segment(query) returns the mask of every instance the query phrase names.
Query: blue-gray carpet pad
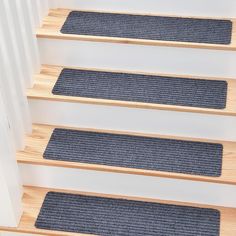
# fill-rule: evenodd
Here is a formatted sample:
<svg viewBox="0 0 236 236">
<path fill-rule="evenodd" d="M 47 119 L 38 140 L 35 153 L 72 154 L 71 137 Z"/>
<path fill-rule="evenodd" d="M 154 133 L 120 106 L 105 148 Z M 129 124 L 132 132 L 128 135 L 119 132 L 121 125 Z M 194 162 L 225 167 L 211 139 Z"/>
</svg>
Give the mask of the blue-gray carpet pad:
<svg viewBox="0 0 236 236">
<path fill-rule="evenodd" d="M 219 236 L 220 220 L 220 211 L 213 209 L 182 206 L 145 202 L 129 200 L 98 197 L 53 192 L 49 192 L 46 197 L 35 225 L 36 227 L 41 229 L 61 231 L 71 232 L 104 236 L 201 236 Z"/>
<path fill-rule="evenodd" d="M 166 139 L 127 135 L 104 133 L 92 132 L 64 129 L 55 129 L 43 155 L 45 159 L 93 164 L 110 166 L 131 168 L 171 172 L 196 175 L 217 177 L 221 175 L 222 159 L 223 146 L 219 144 Z"/>
<path fill-rule="evenodd" d="M 197 79 L 168 77 L 137 74 L 94 71 L 87 70 L 63 69 L 52 91 L 53 94 L 58 95 L 99 99 L 104 99 L 122 101 L 146 103 L 172 105 L 216 109 L 223 109 L 226 107 L 227 93 L 227 88 L 228 86 L 226 81 Z"/>
<path fill-rule="evenodd" d="M 152 40 L 154 40 L 188 42 L 214 44 L 224 44 L 226 45 L 231 43 L 232 27 L 232 22 L 228 20 L 200 19 L 192 18 L 170 17 L 158 16 L 136 15 L 92 12 L 72 11 L 67 18 L 61 30 L 61 33 L 66 34 L 88 35 L 95 36 L 115 37 Z"/>
</svg>

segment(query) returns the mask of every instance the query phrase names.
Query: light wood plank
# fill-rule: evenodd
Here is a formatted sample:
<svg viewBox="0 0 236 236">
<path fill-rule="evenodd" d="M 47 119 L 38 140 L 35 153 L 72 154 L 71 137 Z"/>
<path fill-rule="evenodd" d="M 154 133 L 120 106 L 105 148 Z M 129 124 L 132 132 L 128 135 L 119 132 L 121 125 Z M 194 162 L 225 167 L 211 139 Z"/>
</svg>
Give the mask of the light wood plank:
<svg viewBox="0 0 236 236">
<path fill-rule="evenodd" d="M 53 95 L 52 90 L 63 68 L 62 66 L 54 66 L 44 65 L 40 74 L 36 75 L 34 79 L 35 83 L 33 88 L 28 90 L 27 94 L 29 99 L 37 99 L 58 101 L 71 102 L 76 102 L 88 104 L 92 104 L 114 106 L 119 106 L 135 108 L 153 109 L 164 110 L 178 111 L 187 112 L 202 113 L 223 115 L 227 115 L 232 116 L 236 115 L 236 80 L 230 79 L 226 79 L 228 85 L 228 89 L 227 100 L 225 109 L 213 109 L 192 107 L 182 106 L 169 105 L 148 103 L 134 102 L 114 100 L 103 99 L 99 99 L 80 97 Z M 205 79 L 215 79 L 213 78 L 204 78 L 200 77 L 184 76 L 188 78 Z M 131 73 L 152 75 L 156 75 L 158 74 L 147 73 L 137 72 L 131 72 Z M 105 70 L 112 72 L 125 72 L 129 73 L 128 71 L 123 71 Z M 88 69 L 90 70 L 105 71 L 100 69 Z M 159 74 L 157 75 L 164 76 L 172 76 L 170 75 Z M 171 75 L 178 78 L 182 76 L 176 75 Z M 86 70 L 86 68 L 76 68 L 79 69 Z"/>
<path fill-rule="evenodd" d="M 157 171 L 146 170 L 130 168 L 118 167 L 102 165 L 72 162 L 49 160 L 43 158 L 43 154 L 46 148 L 50 138 L 55 126 L 41 125 L 33 125 L 33 131 L 32 135 L 27 136 L 26 141 L 26 146 L 25 150 L 17 153 L 17 159 L 18 163 L 31 164 L 62 167 L 75 168 L 90 170 L 103 171 L 121 173 L 133 174 L 149 176 L 157 176 L 161 177 L 182 179 L 200 181 L 212 182 L 219 183 L 223 183 L 236 184 L 236 142 L 220 142 L 223 146 L 223 154 L 222 175 L 219 177 L 209 177 L 176 173 Z M 81 130 L 101 132 L 106 133 L 129 134 L 133 135 L 151 137 L 167 138 L 174 139 L 185 140 L 184 138 L 169 136 L 154 135 L 149 134 L 135 133 L 116 131 L 88 129 L 78 129 L 76 130 Z M 213 143 L 217 141 L 194 139 L 187 139 L 193 141 L 204 141 Z"/>
<path fill-rule="evenodd" d="M 193 204 L 181 202 L 176 202 L 161 200 L 145 198 L 113 195 L 104 194 L 100 194 L 81 192 L 70 191 L 49 189 L 44 188 L 28 187 L 24 187 L 24 192 L 23 201 L 24 211 L 19 226 L 16 228 L 0 228 L 0 231 L 7 231 L 19 233 L 28 233 L 40 235 L 54 235 L 63 236 L 86 235 L 84 234 L 73 233 L 54 231 L 49 231 L 35 228 L 34 225 L 41 207 L 46 194 L 50 191 L 54 191 L 70 193 L 79 194 L 90 196 L 95 196 L 112 198 L 121 199 L 136 200 L 141 201 L 162 203 L 167 204 L 173 204 L 177 205 L 190 206 L 204 208 L 211 208 L 219 210 L 221 214 L 220 231 L 220 236 L 236 236 L 236 209 L 230 208 L 211 206 L 207 205 Z"/>
<path fill-rule="evenodd" d="M 220 50 L 236 50 L 236 19 L 227 19 L 233 21 L 232 39 L 231 44 L 227 45 L 211 44 L 205 44 L 181 42 L 169 41 L 154 40 L 132 39 L 114 37 L 94 36 L 79 35 L 65 34 L 60 33 L 60 30 L 66 19 L 71 10 L 67 9 L 54 9 L 49 11 L 49 15 L 45 18 L 42 26 L 37 32 L 37 38 L 49 38 L 60 39 L 75 40 L 90 41 L 103 42 L 120 43 L 133 44 L 146 45 L 159 46 L 157 45 L 164 46 L 178 47 L 199 48 L 204 48 Z M 148 15 L 146 14 L 135 14 L 138 15 Z M 114 11 L 111 13 L 120 13 Z M 133 14 L 128 12 L 125 14 Z M 190 18 L 196 18 L 195 16 Z M 89 11 L 92 12 L 97 12 L 95 11 Z M 153 14 L 147 14 L 150 15 L 155 15 Z"/>
</svg>

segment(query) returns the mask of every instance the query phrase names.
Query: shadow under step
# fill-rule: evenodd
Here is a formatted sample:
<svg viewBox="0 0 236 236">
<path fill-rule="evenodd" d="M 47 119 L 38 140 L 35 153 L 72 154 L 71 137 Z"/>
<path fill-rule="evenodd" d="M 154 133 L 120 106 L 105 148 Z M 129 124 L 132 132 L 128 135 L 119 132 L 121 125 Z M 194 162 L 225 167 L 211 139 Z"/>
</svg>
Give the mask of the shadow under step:
<svg viewBox="0 0 236 236">
<path fill-rule="evenodd" d="M 236 233 L 235 221 L 236 213 L 236 209 L 185 203 L 135 197 L 87 193 L 83 192 L 73 192 L 32 187 L 24 187 L 23 206 L 24 204 L 23 214 L 18 228 L 0 228 L 0 230 L 5 231 L 20 232 L 44 235 L 88 235 L 102 235 L 106 236 L 115 235 L 166 235 L 172 236 L 182 235 L 195 236 L 199 235 L 206 236 L 234 236 Z"/>
<path fill-rule="evenodd" d="M 27 137 L 25 150 L 17 153 L 17 159 L 18 163 L 65 167 L 101 171 L 153 176 L 210 182 L 236 184 L 236 146 L 234 142 L 221 142 L 217 143 L 209 140 L 188 140 L 177 137 L 165 137 L 156 135 L 132 133 L 116 131 L 112 131 L 85 129 L 67 129 L 58 127 L 43 125 L 33 125 L 33 134 Z"/>
<path fill-rule="evenodd" d="M 217 49 L 236 50 L 234 33 L 235 29 L 235 20 L 229 19 L 209 19 L 199 18 L 168 16 L 133 14 L 125 14 L 112 12 L 76 11 L 65 9 L 53 9 L 45 19 L 42 27 L 38 30 L 37 37 L 42 38 L 55 38 L 77 40 L 124 43 L 147 45 L 179 46 L 184 47 L 209 48 Z"/>
<path fill-rule="evenodd" d="M 45 65 L 40 74 L 35 76 L 35 83 L 33 88 L 28 90 L 28 98 L 33 99 L 41 99 L 70 102 L 75 102 L 91 104 L 140 108 L 178 111 L 203 113 L 225 115 L 236 115 L 236 80 L 229 79 L 227 80 L 216 80 L 204 78 L 189 78 L 177 76 L 157 75 L 151 74 L 103 70 L 96 69 L 74 68 L 67 68 Z"/>
</svg>

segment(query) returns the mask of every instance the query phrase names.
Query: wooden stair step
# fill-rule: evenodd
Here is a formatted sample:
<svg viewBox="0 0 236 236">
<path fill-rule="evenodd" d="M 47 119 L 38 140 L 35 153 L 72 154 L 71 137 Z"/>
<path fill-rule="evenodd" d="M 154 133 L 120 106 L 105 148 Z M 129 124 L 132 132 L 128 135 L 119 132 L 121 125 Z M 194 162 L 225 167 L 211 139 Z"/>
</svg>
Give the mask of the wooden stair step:
<svg viewBox="0 0 236 236">
<path fill-rule="evenodd" d="M 175 137 L 156 135 L 115 131 L 87 129 L 70 128 L 75 131 L 77 130 L 85 132 L 96 132 L 96 134 L 108 134 L 121 135 L 133 137 L 141 137 L 176 140 L 190 141 L 210 143 L 219 145 L 222 146 L 222 158 L 221 173 L 211 175 L 193 174 L 194 172 L 189 173 L 182 170 L 178 172 L 167 169 L 164 171 L 158 167 L 155 169 L 149 169 L 149 162 L 147 167 L 141 168 L 130 166 L 117 165 L 113 163 L 99 162 L 94 162 L 91 156 L 92 161 L 76 161 L 77 155 L 75 152 L 73 160 L 68 159 L 64 159 L 65 155 L 63 154 L 61 159 L 54 159 L 54 153 L 50 160 L 50 150 L 45 159 L 44 154 L 53 133 L 56 128 L 64 128 L 62 127 L 44 125 L 33 125 L 33 134 L 26 137 L 26 147 L 24 151 L 19 151 L 17 154 L 17 159 L 18 163 L 42 165 L 84 169 L 89 170 L 123 173 L 142 175 L 151 176 L 155 176 L 171 178 L 191 180 L 200 181 L 220 183 L 236 184 L 236 142 L 219 142 L 208 140 L 190 139 Z M 219 167 L 212 167 L 210 163 L 210 169 L 215 170 Z M 99 150 L 105 152 L 104 155 L 107 155 L 107 151 L 102 149 Z M 60 152 L 60 148 L 56 148 L 56 152 Z M 66 148 L 63 148 L 63 153 L 66 152 Z M 138 161 L 139 166 L 143 166 Z M 123 158 L 127 158 L 125 154 Z M 198 171 L 201 166 L 200 165 L 198 168 Z"/>
<path fill-rule="evenodd" d="M 218 109 L 214 108 L 207 108 L 208 104 L 199 105 L 194 103 L 198 103 L 198 98 L 201 103 L 205 103 L 206 98 L 199 95 L 195 97 L 192 97 L 193 103 L 186 98 L 184 96 L 177 88 L 173 92 L 176 99 L 168 100 L 168 96 L 164 99 L 165 94 L 159 95 L 157 93 L 157 101 L 164 100 L 162 104 L 151 102 L 141 102 L 134 99 L 139 99 L 141 98 L 131 98 L 135 101 L 128 100 L 125 96 L 137 97 L 138 92 L 134 92 L 136 87 L 131 86 L 132 93 L 122 90 L 123 95 L 118 93 L 118 96 L 124 96 L 119 99 L 115 100 L 112 98 L 102 98 L 103 94 L 98 99 L 97 97 L 91 98 L 89 94 L 79 97 L 76 95 L 73 96 L 67 95 L 68 96 L 55 94 L 53 91 L 57 86 L 58 80 L 64 68 L 65 67 L 44 65 L 40 74 L 35 75 L 35 83 L 32 89 L 27 90 L 28 99 L 37 99 L 70 102 L 75 102 L 89 104 L 130 107 L 137 108 L 154 109 L 176 111 L 189 112 L 213 114 L 234 116 L 236 113 L 236 80 L 230 79 L 224 80 L 223 78 L 221 81 L 227 84 L 227 88 L 226 96 L 224 103 L 225 108 Z M 88 70 L 91 72 L 101 73 L 123 74 L 132 75 L 135 79 L 135 75 L 148 76 L 156 76 L 153 81 L 156 84 L 155 79 L 164 80 L 169 80 L 169 84 L 172 78 L 174 83 L 175 79 L 180 78 L 186 80 L 196 81 L 199 79 L 209 82 L 213 78 L 191 77 L 187 78 L 178 76 L 159 75 L 143 73 L 134 73 L 128 74 L 128 72 L 93 69 L 79 68 L 71 68 L 76 71 L 84 71 Z M 141 95 L 142 99 L 150 100 L 150 94 L 144 84 L 145 93 L 141 90 Z M 97 89 L 89 87 L 82 91 L 84 93 L 93 93 L 93 89 L 101 94 L 101 91 L 97 91 Z M 76 94 L 80 92 L 73 88 L 73 92 L 69 87 L 70 92 Z M 114 96 L 108 89 L 107 96 Z M 183 98 L 189 105 L 182 105 Z M 214 103 L 214 97 L 209 97 L 210 101 Z M 181 105 L 176 105 L 178 98 Z M 225 96 L 221 92 L 217 91 L 221 96 Z M 153 88 L 149 88 L 151 89 L 150 93 L 154 93 Z M 189 88 L 193 91 L 190 93 L 195 93 L 193 88 Z M 94 78 L 97 80 L 96 85 L 99 80 L 100 79 Z M 68 78 L 68 80 L 73 80 L 73 78 Z M 78 87 L 80 82 L 76 82 Z M 118 81 L 118 86 L 121 86 Z M 158 83 L 154 86 L 159 86 Z M 76 80 L 76 79 L 75 77 L 73 84 Z M 136 88 L 139 90 L 140 86 Z M 171 87 L 171 84 L 167 85 Z M 83 84 L 82 86 L 87 87 Z M 165 86 L 165 84 L 160 86 Z"/>
<path fill-rule="evenodd" d="M 236 50 L 235 19 L 206 19 L 209 20 L 219 20 L 232 22 L 232 31 L 231 40 L 230 44 L 218 44 L 187 42 L 173 41 L 155 40 L 145 39 L 129 38 L 115 37 L 101 36 L 87 35 L 65 34 L 61 33 L 61 29 L 72 10 L 66 9 L 51 9 L 48 16 L 44 20 L 42 27 L 38 29 L 37 36 L 39 38 L 52 38 L 59 39 L 76 40 L 91 41 L 104 42 L 125 43 L 129 44 L 152 45 L 168 46 L 179 47 L 202 48 L 218 49 L 227 50 Z M 90 14 L 95 13 L 110 13 L 108 12 L 98 12 L 90 11 L 89 10 Z M 119 12 L 109 12 L 115 15 L 119 14 Z M 142 14 L 136 14 L 136 17 L 143 16 Z M 196 18 L 199 20 L 205 20 L 202 18 Z M 135 14 L 130 14 L 126 14 L 131 16 Z M 184 18 L 180 17 L 178 18 L 182 20 Z M 150 14 L 149 16 L 155 16 Z M 170 17 L 169 15 L 165 17 Z M 147 16 L 147 14 L 143 15 Z M 190 17 L 185 19 L 191 18 Z M 192 18 L 194 19 L 197 17 Z M 198 33 L 201 34 L 201 32 Z"/>
<path fill-rule="evenodd" d="M 196 210 L 196 208 L 200 208 L 207 211 L 207 210 L 218 211 L 220 215 L 219 229 L 219 235 L 218 232 L 213 236 L 234 236 L 236 233 L 236 225 L 235 221 L 236 215 L 236 209 L 214 206 L 195 204 L 186 203 L 182 202 L 175 202 L 163 200 L 152 199 L 144 198 L 113 195 L 100 194 L 81 192 L 77 192 L 61 190 L 48 189 L 44 188 L 30 187 L 24 187 L 23 204 L 24 208 L 23 211 L 23 215 L 17 228 L 7 228 L 1 227 L 0 231 L 9 232 L 21 233 L 25 233 L 45 235 L 61 235 L 65 236 L 74 235 L 88 235 L 81 233 L 82 234 L 66 232 L 50 230 L 40 229 L 35 227 L 35 223 L 38 217 L 41 208 L 45 198 L 48 192 L 57 192 L 67 194 L 77 194 L 83 197 L 90 197 L 107 198 L 116 200 L 123 199 L 122 201 L 128 200 L 135 201 L 142 203 L 142 205 L 153 203 L 158 203 L 162 205 L 165 204 L 177 206 L 182 207 L 194 207 L 193 210 Z"/>
</svg>

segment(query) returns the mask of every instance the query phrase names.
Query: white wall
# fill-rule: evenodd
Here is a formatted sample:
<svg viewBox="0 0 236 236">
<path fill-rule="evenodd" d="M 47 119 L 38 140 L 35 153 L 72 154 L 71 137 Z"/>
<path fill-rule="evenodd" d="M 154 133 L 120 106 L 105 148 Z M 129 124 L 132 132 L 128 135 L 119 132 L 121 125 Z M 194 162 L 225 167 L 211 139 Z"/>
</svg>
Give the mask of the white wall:
<svg viewBox="0 0 236 236">
<path fill-rule="evenodd" d="M 9 226 L 16 227 L 18 223 L 21 216 L 22 210 L 21 202 L 22 192 L 21 183 L 17 163 L 16 164 L 15 147 L 13 137 L 13 133 L 7 119 L 6 112 L 2 99 L 0 92 L 0 114 L 1 112 L 0 121 L 0 131 L 1 129 L 0 136 L 0 191 L 1 189 L 0 196 L 0 226 Z"/>
<path fill-rule="evenodd" d="M 39 57 L 32 14 L 30 7 L 31 2 L 28 0 L 1 0 L 0 3 L 0 115 L 0 203 L 0 226 L 9 227 L 17 227 L 22 213 L 22 183 L 19 175 L 19 171 L 16 160 L 16 150 L 20 150 L 24 149 L 25 141 L 25 134 L 30 133 L 32 124 L 26 94 L 26 88 L 32 86 L 33 73 L 39 72 Z"/>
</svg>

